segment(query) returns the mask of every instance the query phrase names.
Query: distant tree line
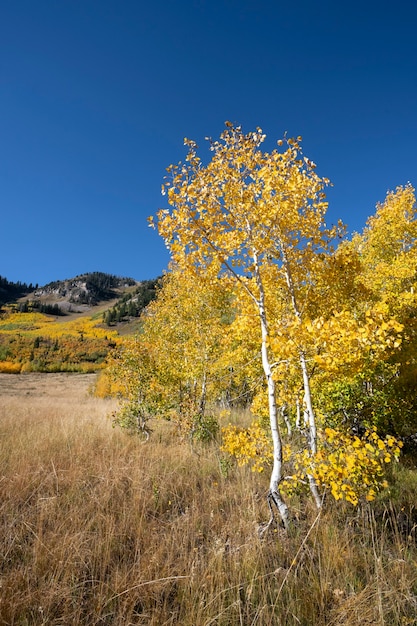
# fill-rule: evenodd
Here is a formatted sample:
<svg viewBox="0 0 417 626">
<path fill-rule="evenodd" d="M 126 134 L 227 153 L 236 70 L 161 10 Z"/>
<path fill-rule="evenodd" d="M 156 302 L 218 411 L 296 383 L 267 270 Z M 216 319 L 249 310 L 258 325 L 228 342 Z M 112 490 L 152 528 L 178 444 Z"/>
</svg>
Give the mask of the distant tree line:
<svg viewBox="0 0 417 626">
<path fill-rule="evenodd" d="M 27 294 L 35 290 L 39 285 L 27 284 L 19 281 L 17 282 L 8 281 L 4 276 L 0 276 L 0 306 L 14 300 Z"/>
<path fill-rule="evenodd" d="M 103 321 L 107 326 L 111 326 L 120 322 L 127 321 L 131 318 L 139 317 L 142 312 L 147 306 L 156 296 L 161 278 L 159 277 L 155 279 L 142 281 L 133 293 L 126 294 L 117 302 L 115 306 L 108 310 L 103 315 Z"/>
<path fill-rule="evenodd" d="M 114 289 L 124 285 L 133 286 L 137 283 L 133 278 L 123 278 L 110 274 L 99 272 L 94 272 L 85 275 L 86 291 L 85 295 L 81 293 L 78 302 L 82 303 L 93 304 L 99 301 L 114 298 L 116 294 L 115 294 Z"/>
<path fill-rule="evenodd" d="M 35 311 L 49 315 L 62 316 L 66 315 L 66 312 L 62 309 L 61 309 L 57 303 L 53 304 L 42 303 L 38 301 L 27 301 L 20 303 L 17 310 L 21 313 L 25 313 Z"/>
</svg>

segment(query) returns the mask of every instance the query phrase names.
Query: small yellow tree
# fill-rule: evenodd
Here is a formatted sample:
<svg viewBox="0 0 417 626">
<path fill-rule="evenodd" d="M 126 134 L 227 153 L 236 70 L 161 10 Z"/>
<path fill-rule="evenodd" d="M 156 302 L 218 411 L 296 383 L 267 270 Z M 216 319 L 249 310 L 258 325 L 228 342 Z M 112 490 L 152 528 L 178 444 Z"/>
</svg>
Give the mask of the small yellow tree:
<svg viewBox="0 0 417 626">
<path fill-rule="evenodd" d="M 159 211 L 157 227 L 176 263 L 186 271 L 212 283 L 221 277 L 232 282 L 235 289 L 245 292 L 256 312 L 260 330 L 260 349 L 267 390 L 270 432 L 273 450 L 273 458 L 268 499 L 272 511 L 276 507 L 286 528 L 289 524 L 289 512 L 281 493 L 283 455 L 271 347 L 271 294 L 277 290 L 282 294 L 288 316 L 300 324 L 304 299 L 308 293 L 317 252 L 326 250 L 334 233 L 325 228 L 324 217 L 327 206 L 323 190 L 328 181 L 316 175 L 314 163 L 302 155 L 300 144 L 301 138 L 280 140 L 283 150 L 276 149 L 269 153 L 260 150 L 265 137 L 260 129 L 244 135 L 241 128 L 228 123 L 219 141 L 209 141 L 213 156 L 207 166 L 201 163 L 195 142 L 187 140 L 188 154 L 185 163 L 168 167 L 167 181 L 163 187 L 172 208 Z M 305 415 L 311 453 L 315 454 L 317 435 L 315 417 L 311 399 L 306 356 L 301 348 L 298 353 L 304 388 Z M 310 487 L 319 506 L 320 500 L 314 477 L 309 473 Z"/>
<path fill-rule="evenodd" d="M 403 340 L 400 347 L 391 358 L 385 375 L 371 381 L 372 396 L 370 400 L 380 400 L 377 406 L 373 405 L 373 410 L 378 413 L 378 426 L 385 431 L 406 437 L 414 434 L 417 427 L 417 358 L 417 317 L 416 313 L 417 301 L 417 207 L 414 188 L 409 183 L 387 193 L 385 200 L 377 205 L 374 215 L 369 218 L 363 232 L 354 236 L 351 242 L 346 242 L 342 247 L 343 254 L 355 258 L 361 269 L 356 276 L 355 289 L 364 295 L 356 300 L 356 314 L 360 314 L 360 308 L 375 308 L 386 318 L 393 316 L 403 327 Z"/>
<path fill-rule="evenodd" d="M 141 332 L 133 339 L 126 339 L 115 357 L 111 369 L 112 375 L 124 385 L 125 391 L 123 395 L 126 400 L 117 416 L 117 421 L 123 426 L 136 426 L 138 415 L 143 420 L 152 415 L 165 418 L 177 424 L 179 432 L 183 435 L 206 439 L 215 434 L 217 421 L 206 413 L 206 406 L 214 397 L 219 398 L 227 382 L 224 368 L 228 369 L 228 363 L 223 361 L 224 343 L 230 318 L 230 294 L 219 281 L 207 289 L 205 283 L 173 266 L 163 278 L 156 300 L 149 304 L 142 317 Z"/>
</svg>

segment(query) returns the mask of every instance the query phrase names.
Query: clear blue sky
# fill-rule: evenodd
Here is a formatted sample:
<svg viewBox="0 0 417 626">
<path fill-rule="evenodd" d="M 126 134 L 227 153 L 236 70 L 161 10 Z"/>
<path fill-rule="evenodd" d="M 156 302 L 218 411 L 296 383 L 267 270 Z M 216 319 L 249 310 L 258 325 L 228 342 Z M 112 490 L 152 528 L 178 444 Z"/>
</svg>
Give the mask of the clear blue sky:
<svg viewBox="0 0 417 626">
<path fill-rule="evenodd" d="M 368 1 L 182 0 L 0 0 L 0 274 L 11 280 L 43 284 L 89 271 L 101 271 L 142 279 L 158 276 L 168 265 L 168 256 L 160 237 L 147 227 L 146 217 L 166 204 L 159 191 L 167 165 L 185 157 L 184 136 L 203 144 L 205 136 L 219 137 L 226 119 L 242 125 L 245 132 L 260 126 L 267 135 L 266 149 L 271 149 L 286 130 L 291 135 L 303 135 L 304 153 L 318 164 L 318 173 L 331 179 L 329 223 L 341 218 L 351 230 L 360 230 L 388 190 L 409 182 L 417 186 L 417 5 L 414 1 L 380 2 Z"/>
</svg>

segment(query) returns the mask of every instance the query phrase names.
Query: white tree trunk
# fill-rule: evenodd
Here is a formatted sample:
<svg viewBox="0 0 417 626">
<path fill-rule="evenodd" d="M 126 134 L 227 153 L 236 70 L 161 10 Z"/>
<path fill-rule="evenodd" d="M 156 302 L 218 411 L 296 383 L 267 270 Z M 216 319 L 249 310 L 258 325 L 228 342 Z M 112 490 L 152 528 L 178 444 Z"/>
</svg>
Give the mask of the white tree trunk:
<svg viewBox="0 0 417 626">
<path fill-rule="evenodd" d="M 282 478 L 282 443 L 278 421 L 278 410 L 276 401 L 275 382 L 273 378 L 271 365 L 268 352 L 268 327 L 264 301 L 264 291 L 256 256 L 254 254 L 256 280 L 259 291 L 258 309 L 261 326 L 262 338 L 261 352 L 263 369 L 267 383 L 270 426 L 273 445 L 273 466 L 270 479 L 270 485 L 268 497 L 272 516 L 273 514 L 271 503 L 275 505 L 278 511 L 284 526 L 288 531 L 289 525 L 289 512 L 280 492 L 280 485 Z M 271 516 L 270 524 L 273 519 Z"/>
<path fill-rule="evenodd" d="M 296 402 L 296 427 L 299 431 L 301 428 L 301 414 L 300 401 L 298 396 L 297 395 Z"/>
<path fill-rule="evenodd" d="M 292 429 L 291 422 L 288 416 L 287 411 L 287 405 L 285 404 L 283 405 L 282 405 L 280 410 L 282 418 L 286 426 L 288 436 L 291 437 L 292 435 Z"/>
<path fill-rule="evenodd" d="M 315 456 L 317 452 L 317 433 L 315 415 L 312 402 L 311 394 L 310 381 L 306 359 L 304 351 L 301 349 L 299 357 L 302 374 L 303 383 L 305 408 L 304 419 L 305 423 L 307 416 L 308 423 L 306 424 L 308 432 L 308 444 L 311 457 Z M 292 275 L 288 259 L 284 248 L 282 247 L 283 260 L 285 275 L 294 313 L 301 324 L 302 316 L 297 301 L 295 287 L 293 282 Z M 311 474 L 307 474 L 309 482 L 309 486 L 317 508 L 322 507 L 322 499 L 320 496 L 315 478 Z"/>
<path fill-rule="evenodd" d="M 285 528 L 288 529 L 289 525 L 289 514 L 288 509 L 280 493 L 280 483 L 282 479 L 282 444 L 278 422 L 278 415 L 275 392 L 275 383 L 272 376 L 272 372 L 269 360 L 266 339 L 267 335 L 264 334 L 264 321 L 261 316 L 262 333 L 263 337 L 262 344 L 262 362 L 265 375 L 267 381 L 269 414 L 271 434 L 273 443 L 273 466 L 270 479 L 269 497 L 278 509 L 280 515 Z"/>
<path fill-rule="evenodd" d="M 304 393 L 305 413 L 307 419 L 307 423 L 309 435 L 309 446 L 311 453 L 315 455 L 317 452 L 317 435 L 315 415 L 312 403 L 310 383 L 307 365 L 305 356 L 303 352 L 300 353 L 300 364 L 302 372 Z"/>
<path fill-rule="evenodd" d="M 303 376 L 304 396 L 305 407 L 308 421 L 308 442 L 311 456 L 314 457 L 317 452 L 317 433 L 314 409 L 313 408 L 311 395 L 310 382 L 305 355 L 302 351 L 300 357 L 300 364 Z M 309 486 L 317 508 L 320 509 L 322 505 L 322 499 L 319 493 L 315 478 L 309 473 L 308 474 Z"/>
</svg>

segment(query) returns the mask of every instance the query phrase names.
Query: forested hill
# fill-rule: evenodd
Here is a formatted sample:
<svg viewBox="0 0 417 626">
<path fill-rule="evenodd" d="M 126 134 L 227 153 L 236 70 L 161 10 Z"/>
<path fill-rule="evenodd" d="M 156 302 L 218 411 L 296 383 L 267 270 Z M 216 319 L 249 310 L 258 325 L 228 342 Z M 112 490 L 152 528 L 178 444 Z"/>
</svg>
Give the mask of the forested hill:
<svg viewBox="0 0 417 626">
<path fill-rule="evenodd" d="M 101 272 L 93 272 L 76 276 L 75 278 L 52 282 L 43 287 L 39 288 L 34 291 L 34 297 L 53 296 L 64 298 L 70 303 L 81 304 L 85 304 L 93 306 L 102 301 L 114 299 L 120 295 L 120 290 L 129 287 L 135 286 L 137 281 L 129 277 L 119 277 L 114 275 Z"/>
<path fill-rule="evenodd" d="M 103 312 L 103 321 L 109 326 L 127 322 L 133 318 L 139 317 L 142 310 L 155 298 L 160 277 L 150 280 L 138 281 L 129 277 L 122 277 L 101 272 L 93 272 L 79 275 L 73 278 L 51 282 L 44 286 L 30 285 L 20 282 L 14 283 L 0 276 L 0 310 L 3 305 L 11 305 L 21 312 L 37 311 L 43 313 L 55 315 L 79 315 L 85 313 L 93 308 L 99 307 Z"/>
<path fill-rule="evenodd" d="M 34 291 L 38 286 L 37 285 L 28 284 L 20 282 L 15 283 L 7 280 L 6 278 L 0 275 L 0 305 L 5 303 L 12 302 Z"/>
<path fill-rule="evenodd" d="M 159 279 L 141 281 L 95 272 L 63 281 L 55 281 L 41 288 L 20 284 L 14 284 L 2 278 L 3 292 L 8 300 L 0 303 L 0 372 L 6 373 L 37 372 L 94 372 L 102 367 L 108 353 L 121 340 L 120 336 L 137 332 L 142 311 L 157 295 Z"/>
<path fill-rule="evenodd" d="M 92 272 L 79 275 L 73 278 L 55 281 L 43 286 L 10 281 L 0 275 L 0 304 L 15 301 L 26 296 L 37 299 L 50 296 L 59 299 L 64 299 L 71 303 L 86 304 L 93 306 L 100 302 L 117 298 L 124 289 L 138 285 L 137 281 L 129 277 L 121 277 L 101 272 Z"/>
</svg>

